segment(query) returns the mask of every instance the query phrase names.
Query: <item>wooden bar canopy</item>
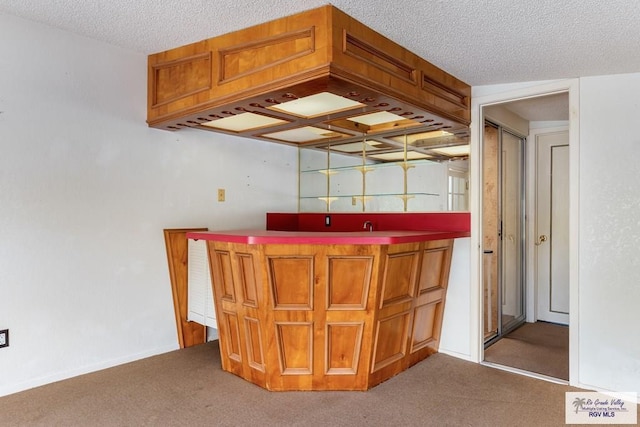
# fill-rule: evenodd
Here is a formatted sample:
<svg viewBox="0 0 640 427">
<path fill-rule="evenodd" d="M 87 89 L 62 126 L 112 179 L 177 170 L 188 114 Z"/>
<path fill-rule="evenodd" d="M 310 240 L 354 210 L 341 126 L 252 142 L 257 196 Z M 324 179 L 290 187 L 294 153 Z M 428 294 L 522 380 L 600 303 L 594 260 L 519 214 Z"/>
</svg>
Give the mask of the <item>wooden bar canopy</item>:
<svg viewBox="0 0 640 427">
<path fill-rule="evenodd" d="M 331 142 L 361 141 L 364 136 L 375 136 L 383 142 L 393 143 L 391 137 L 408 132 L 446 131 L 452 137 L 467 137 L 470 120 L 470 86 L 352 18 L 333 6 L 329 5 L 148 56 L 148 125 L 171 131 L 183 128 L 196 128 L 300 146 Z M 344 105 L 326 111 L 292 112 L 282 107 L 292 101 L 306 100 L 318 95 L 336 99 Z M 376 117 L 358 118 L 378 112 Z"/>
</svg>

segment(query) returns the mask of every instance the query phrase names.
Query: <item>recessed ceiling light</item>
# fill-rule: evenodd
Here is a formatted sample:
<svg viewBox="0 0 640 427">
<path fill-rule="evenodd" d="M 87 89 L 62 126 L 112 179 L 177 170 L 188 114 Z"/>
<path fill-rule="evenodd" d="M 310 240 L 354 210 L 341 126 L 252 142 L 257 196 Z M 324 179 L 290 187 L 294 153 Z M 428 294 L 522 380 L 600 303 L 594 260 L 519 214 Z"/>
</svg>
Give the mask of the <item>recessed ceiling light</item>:
<svg viewBox="0 0 640 427">
<path fill-rule="evenodd" d="M 407 144 L 413 144 L 417 141 L 421 141 L 421 140 L 437 138 L 453 136 L 454 135 L 450 132 L 439 130 L 435 131 L 423 132 L 420 133 L 403 135 L 391 138 L 398 142 L 404 143 L 406 137 Z"/>
<path fill-rule="evenodd" d="M 337 95 L 327 92 L 324 92 L 304 97 L 272 106 L 268 107 L 268 109 L 285 113 L 304 118 L 312 118 L 365 106 L 365 104 Z"/>
<path fill-rule="evenodd" d="M 223 130 L 236 132 L 240 132 L 267 127 L 288 123 L 288 121 L 254 113 L 246 112 L 243 113 L 215 120 L 209 122 L 201 123 L 202 126 Z"/>
<path fill-rule="evenodd" d="M 470 145 L 459 145 L 455 146 L 443 147 L 430 150 L 437 153 L 445 155 L 454 157 L 459 156 L 466 156 L 470 154 Z"/>
<path fill-rule="evenodd" d="M 404 152 L 394 152 L 392 153 L 373 154 L 369 156 L 369 157 L 381 160 L 390 161 L 400 161 L 405 159 Z M 433 157 L 430 155 L 413 151 L 408 151 L 406 154 L 406 160 L 428 159 Z"/>
<path fill-rule="evenodd" d="M 389 112 L 385 111 L 380 111 L 378 112 L 372 113 L 349 118 L 348 120 L 370 126 L 380 125 L 380 124 L 396 122 L 403 121 L 411 121 L 411 120 Z"/>
<path fill-rule="evenodd" d="M 325 139 L 346 137 L 350 135 L 322 128 L 310 126 L 303 127 L 260 135 L 263 137 L 289 142 L 300 143 L 324 140 Z"/>
</svg>

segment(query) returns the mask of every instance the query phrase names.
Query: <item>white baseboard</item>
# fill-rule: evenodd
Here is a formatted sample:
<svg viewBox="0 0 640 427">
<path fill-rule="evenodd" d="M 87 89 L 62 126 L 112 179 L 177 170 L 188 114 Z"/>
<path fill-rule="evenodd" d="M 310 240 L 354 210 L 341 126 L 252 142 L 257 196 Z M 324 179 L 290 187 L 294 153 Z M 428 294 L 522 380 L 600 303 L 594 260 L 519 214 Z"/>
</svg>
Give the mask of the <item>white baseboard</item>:
<svg viewBox="0 0 640 427">
<path fill-rule="evenodd" d="M 0 397 L 63 380 L 109 368 L 138 360 L 180 349 L 177 343 L 174 345 L 166 346 L 143 352 L 125 356 L 120 358 L 113 359 L 98 363 L 60 372 L 45 376 L 28 380 L 24 382 L 0 386 Z"/>
</svg>

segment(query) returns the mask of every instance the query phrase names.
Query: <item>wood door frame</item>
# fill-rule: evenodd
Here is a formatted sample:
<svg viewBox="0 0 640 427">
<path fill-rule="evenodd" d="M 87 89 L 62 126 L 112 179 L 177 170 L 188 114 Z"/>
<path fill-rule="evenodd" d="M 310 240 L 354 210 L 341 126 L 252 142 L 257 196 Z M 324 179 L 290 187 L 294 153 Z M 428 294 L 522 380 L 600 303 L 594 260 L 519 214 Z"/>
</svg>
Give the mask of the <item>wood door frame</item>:
<svg viewBox="0 0 640 427">
<path fill-rule="evenodd" d="M 578 260 L 579 236 L 578 232 L 579 214 L 579 79 L 568 79 L 549 83 L 535 82 L 474 89 L 472 100 L 471 151 L 470 160 L 470 171 L 471 191 L 470 195 L 471 227 L 471 264 L 470 268 L 471 280 L 470 296 L 471 308 L 471 332 L 470 341 L 471 359 L 480 364 L 484 359 L 482 279 L 483 275 L 482 250 L 482 193 L 481 189 L 482 175 L 481 153 L 484 124 L 483 107 L 529 98 L 566 92 L 569 96 L 570 186 L 570 279 L 569 385 L 579 385 L 579 354 L 578 350 L 579 316 L 579 277 Z M 528 239 L 529 244 L 533 244 L 534 239 Z"/>
</svg>

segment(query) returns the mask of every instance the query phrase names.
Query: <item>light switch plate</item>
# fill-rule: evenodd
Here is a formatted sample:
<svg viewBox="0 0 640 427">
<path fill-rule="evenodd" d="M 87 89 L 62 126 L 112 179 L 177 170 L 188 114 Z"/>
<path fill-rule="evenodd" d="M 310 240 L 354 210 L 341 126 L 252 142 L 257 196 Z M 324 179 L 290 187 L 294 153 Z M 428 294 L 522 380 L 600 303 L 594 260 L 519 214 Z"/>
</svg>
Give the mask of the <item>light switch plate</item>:
<svg viewBox="0 0 640 427">
<path fill-rule="evenodd" d="M 9 330 L 7 329 L 3 330 L 0 330 L 0 348 L 9 346 Z"/>
<path fill-rule="evenodd" d="M 225 189 L 218 189 L 218 202 L 224 202 L 225 200 Z"/>
</svg>

